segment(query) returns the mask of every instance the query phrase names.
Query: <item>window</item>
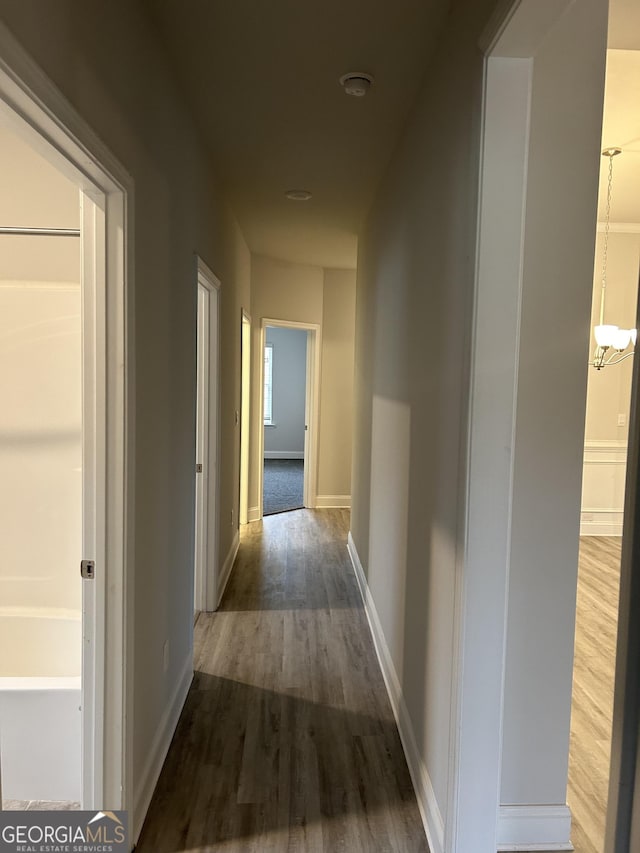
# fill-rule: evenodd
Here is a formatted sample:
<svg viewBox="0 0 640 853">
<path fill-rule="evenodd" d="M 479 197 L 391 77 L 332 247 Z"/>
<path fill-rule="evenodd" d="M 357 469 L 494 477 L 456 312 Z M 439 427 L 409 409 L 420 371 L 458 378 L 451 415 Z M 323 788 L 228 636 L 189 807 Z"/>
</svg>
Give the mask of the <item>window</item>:
<svg viewBox="0 0 640 853">
<path fill-rule="evenodd" d="M 273 344 L 266 343 L 264 350 L 264 425 L 273 425 Z"/>
</svg>

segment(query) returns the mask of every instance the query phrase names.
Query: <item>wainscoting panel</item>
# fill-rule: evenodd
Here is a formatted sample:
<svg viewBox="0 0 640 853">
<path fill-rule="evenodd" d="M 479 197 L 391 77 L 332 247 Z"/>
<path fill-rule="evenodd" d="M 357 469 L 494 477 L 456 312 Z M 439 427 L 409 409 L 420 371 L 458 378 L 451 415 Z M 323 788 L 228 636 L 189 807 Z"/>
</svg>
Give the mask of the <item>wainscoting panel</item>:
<svg viewBox="0 0 640 853">
<path fill-rule="evenodd" d="M 585 443 L 584 454 L 582 501 L 581 514 L 581 535 L 622 536 L 622 531 L 627 451 L 626 441 L 590 441 Z"/>
</svg>

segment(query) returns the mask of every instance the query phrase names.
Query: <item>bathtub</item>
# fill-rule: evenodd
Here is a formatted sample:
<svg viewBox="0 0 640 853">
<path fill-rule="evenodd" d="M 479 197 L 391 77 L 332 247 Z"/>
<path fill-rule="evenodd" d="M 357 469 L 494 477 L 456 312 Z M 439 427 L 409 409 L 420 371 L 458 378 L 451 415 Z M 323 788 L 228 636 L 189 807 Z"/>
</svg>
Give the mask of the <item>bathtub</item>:
<svg viewBox="0 0 640 853">
<path fill-rule="evenodd" d="M 3 799 L 32 800 L 60 800 L 79 801 L 81 797 L 81 615 L 76 611 L 41 608 L 0 607 L 0 755 Z"/>
</svg>

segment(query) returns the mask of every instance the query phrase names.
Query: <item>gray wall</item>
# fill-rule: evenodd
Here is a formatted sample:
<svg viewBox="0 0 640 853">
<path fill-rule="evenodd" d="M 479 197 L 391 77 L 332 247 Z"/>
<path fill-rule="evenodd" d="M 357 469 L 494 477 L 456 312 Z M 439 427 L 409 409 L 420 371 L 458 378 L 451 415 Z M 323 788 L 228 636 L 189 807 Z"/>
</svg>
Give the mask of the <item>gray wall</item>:
<svg viewBox="0 0 640 853">
<path fill-rule="evenodd" d="M 419 754 L 433 789 L 434 807 L 446 824 L 452 735 L 451 700 L 453 683 L 454 599 L 459 542 L 460 456 L 466 393 L 467 351 L 474 276 L 474 250 L 479 137 L 483 61 L 477 42 L 493 2 L 460 3 L 455 23 L 451 18 L 425 78 L 426 82 L 359 241 L 356 324 L 354 449 L 351 529 L 398 678 Z"/>
<path fill-rule="evenodd" d="M 273 344 L 273 419 L 275 426 L 264 426 L 264 458 L 303 458 L 305 435 L 305 405 L 307 332 L 303 330 L 271 327 L 266 328 L 266 342 Z"/>
<path fill-rule="evenodd" d="M 495 2 L 455 2 L 410 121 L 382 184 L 358 243 L 352 536 L 365 572 L 405 709 L 406 743 L 415 744 L 424 803 L 436 837 L 455 832 L 456 816 L 447 811 L 456 780 L 457 590 L 464 587 L 470 346 L 472 319 L 484 58 L 478 45 Z M 514 502 L 514 544 L 510 558 L 517 568 L 509 598 L 503 804 L 564 803 L 592 247 L 569 227 L 572 248 L 562 249 L 565 225 L 548 216 L 549 185 L 566 187 L 562 209 L 569 220 L 571 206 L 587 211 L 592 202 L 595 226 L 595 182 L 582 181 L 586 147 L 597 162 L 597 78 L 602 73 L 602 4 L 576 3 L 585 47 L 567 48 L 560 73 L 538 81 L 534 109 L 544 111 L 546 86 L 573 96 L 565 97 L 564 113 L 551 116 L 560 125 L 559 138 L 574 141 L 572 134 L 591 133 L 575 157 L 575 170 L 548 168 L 558 143 L 538 139 L 532 184 L 547 201 L 547 219 L 555 223 L 553 236 L 540 208 L 527 207 L 527 215 L 551 248 L 531 240 L 517 422 L 523 428 L 516 449 L 517 504 Z M 543 345 L 559 318 L 567 324 L 561 351 Z M 584 87 L 566 72 L 575 66 L 585 70 Z M 534 360 L 542 348 L 546 361 L 543 370 Z M 565 279 L 544 265 L 561 264 Z M 543 471 L 555 487 L 544 489 Z M 544 538 L 542 566 L 537 543 Z"/>
<path fill-rule="evenodd" d="M 517 361 L 517 399 L 514 438 L 506 661 L 505 665 L 502 780 L 502 803 L 565 804 L 568 765 L 581 486 L 597 200 L 597 191 L 606 45 L 606 4 L 599 0 L 584 0 L 571 6 L 551 31 L 535 57 L 531 101 L 519 346 Z"/>
<path fill-rule="evenodd" d="M 356 275 L 354 270 L 336 269 L 325 269 L 323 292 L 321 384 L 319 449 L 318 494 L 337 497 L 336 504 L 345 506 L 351 498 L 351 481 L 353 410 L 355 314 Z"/>
<path fill-rule="evenodd" d="M 136 445 L 128 463 L 134 466 L 135 503 L 128 508 L 131 526 L 135 531 L 135 605 L 132 620 L 135 627 L 133 778 L 134 799 L 139 796 L 154 742 L 183 673 L 190 664 L 193 617 L 192 562 L 194 534 L 196 307 L 195 250 L 221 279 L 221 389 L 219 555 L 224 560 L 235 532 L 230 523 L 232 509 L 237 522 L 238 492 L 239 429 L 234 422 L 234 411 L 240 409 L 240 306 L 249 306 L 250 254 L 222 194 L 188 112 L 165 63 L 164 54 L 137 5 L 127 0 L 43 3 L 38 0 L 8 0 L 1 5 L 4 22 L 132 176 L 135 186 L 134 231 L 134 300 Z M 163 644 L 169 642 L 168 669 L 163 670 Z"/>
</svg>

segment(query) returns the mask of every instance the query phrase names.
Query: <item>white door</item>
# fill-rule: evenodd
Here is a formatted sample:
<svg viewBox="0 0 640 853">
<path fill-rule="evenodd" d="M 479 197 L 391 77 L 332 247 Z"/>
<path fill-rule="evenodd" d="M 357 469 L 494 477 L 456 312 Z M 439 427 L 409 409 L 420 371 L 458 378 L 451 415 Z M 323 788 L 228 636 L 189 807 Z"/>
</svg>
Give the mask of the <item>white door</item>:
<svg viewBox="0 0 640 853">
<path fill-rule="evenodd" d="M 218 558 L 217 549 L 219 450 L 219 281 L 202 261 L 198 259 L 197 369 L 196 432 L 194 595 L 194 611 L 212 611 L 218 606 Z"/>
<path fill-rule="evenodd" d="M 198 288 L 197 358 L 196 450 L 196 483 L 195 506 L 194 607 L 195 612 L 206 609 L 206 571 L 208 551 L 208 526 L 207 522 L 209 465 L 209 432 L 208 428 L 209 416 L 209 325 L 210 291 L 199 281 Z"/>
<path fill-rule="evenodd" d="M 241 339 L 241 443 L 239 503 L 239 522 L 242 526 L 248 522 L 248 494 L 249 472 L 249 441 L 250 419 L 250 371 L 251 359 L 250 352 L 251 330 L 251 322 L 249 316 L 243 311 L 242 316 Z"/>
<path fill-rule="evenodd" d="M 105 605 L 107 568 L 104 517 L 106 502 L 106 388 L 104 379 L 106 359 L 105 231 L 104 204 L 81 193 L 81 249 L 82 349 L 82 547 L 80 572 L 82 588 L 82 799 L 85 809 L 101 803 L 103 774 L 102 759 L 104 691 L 103 687 L 105 667 Z"/>
</svg>

